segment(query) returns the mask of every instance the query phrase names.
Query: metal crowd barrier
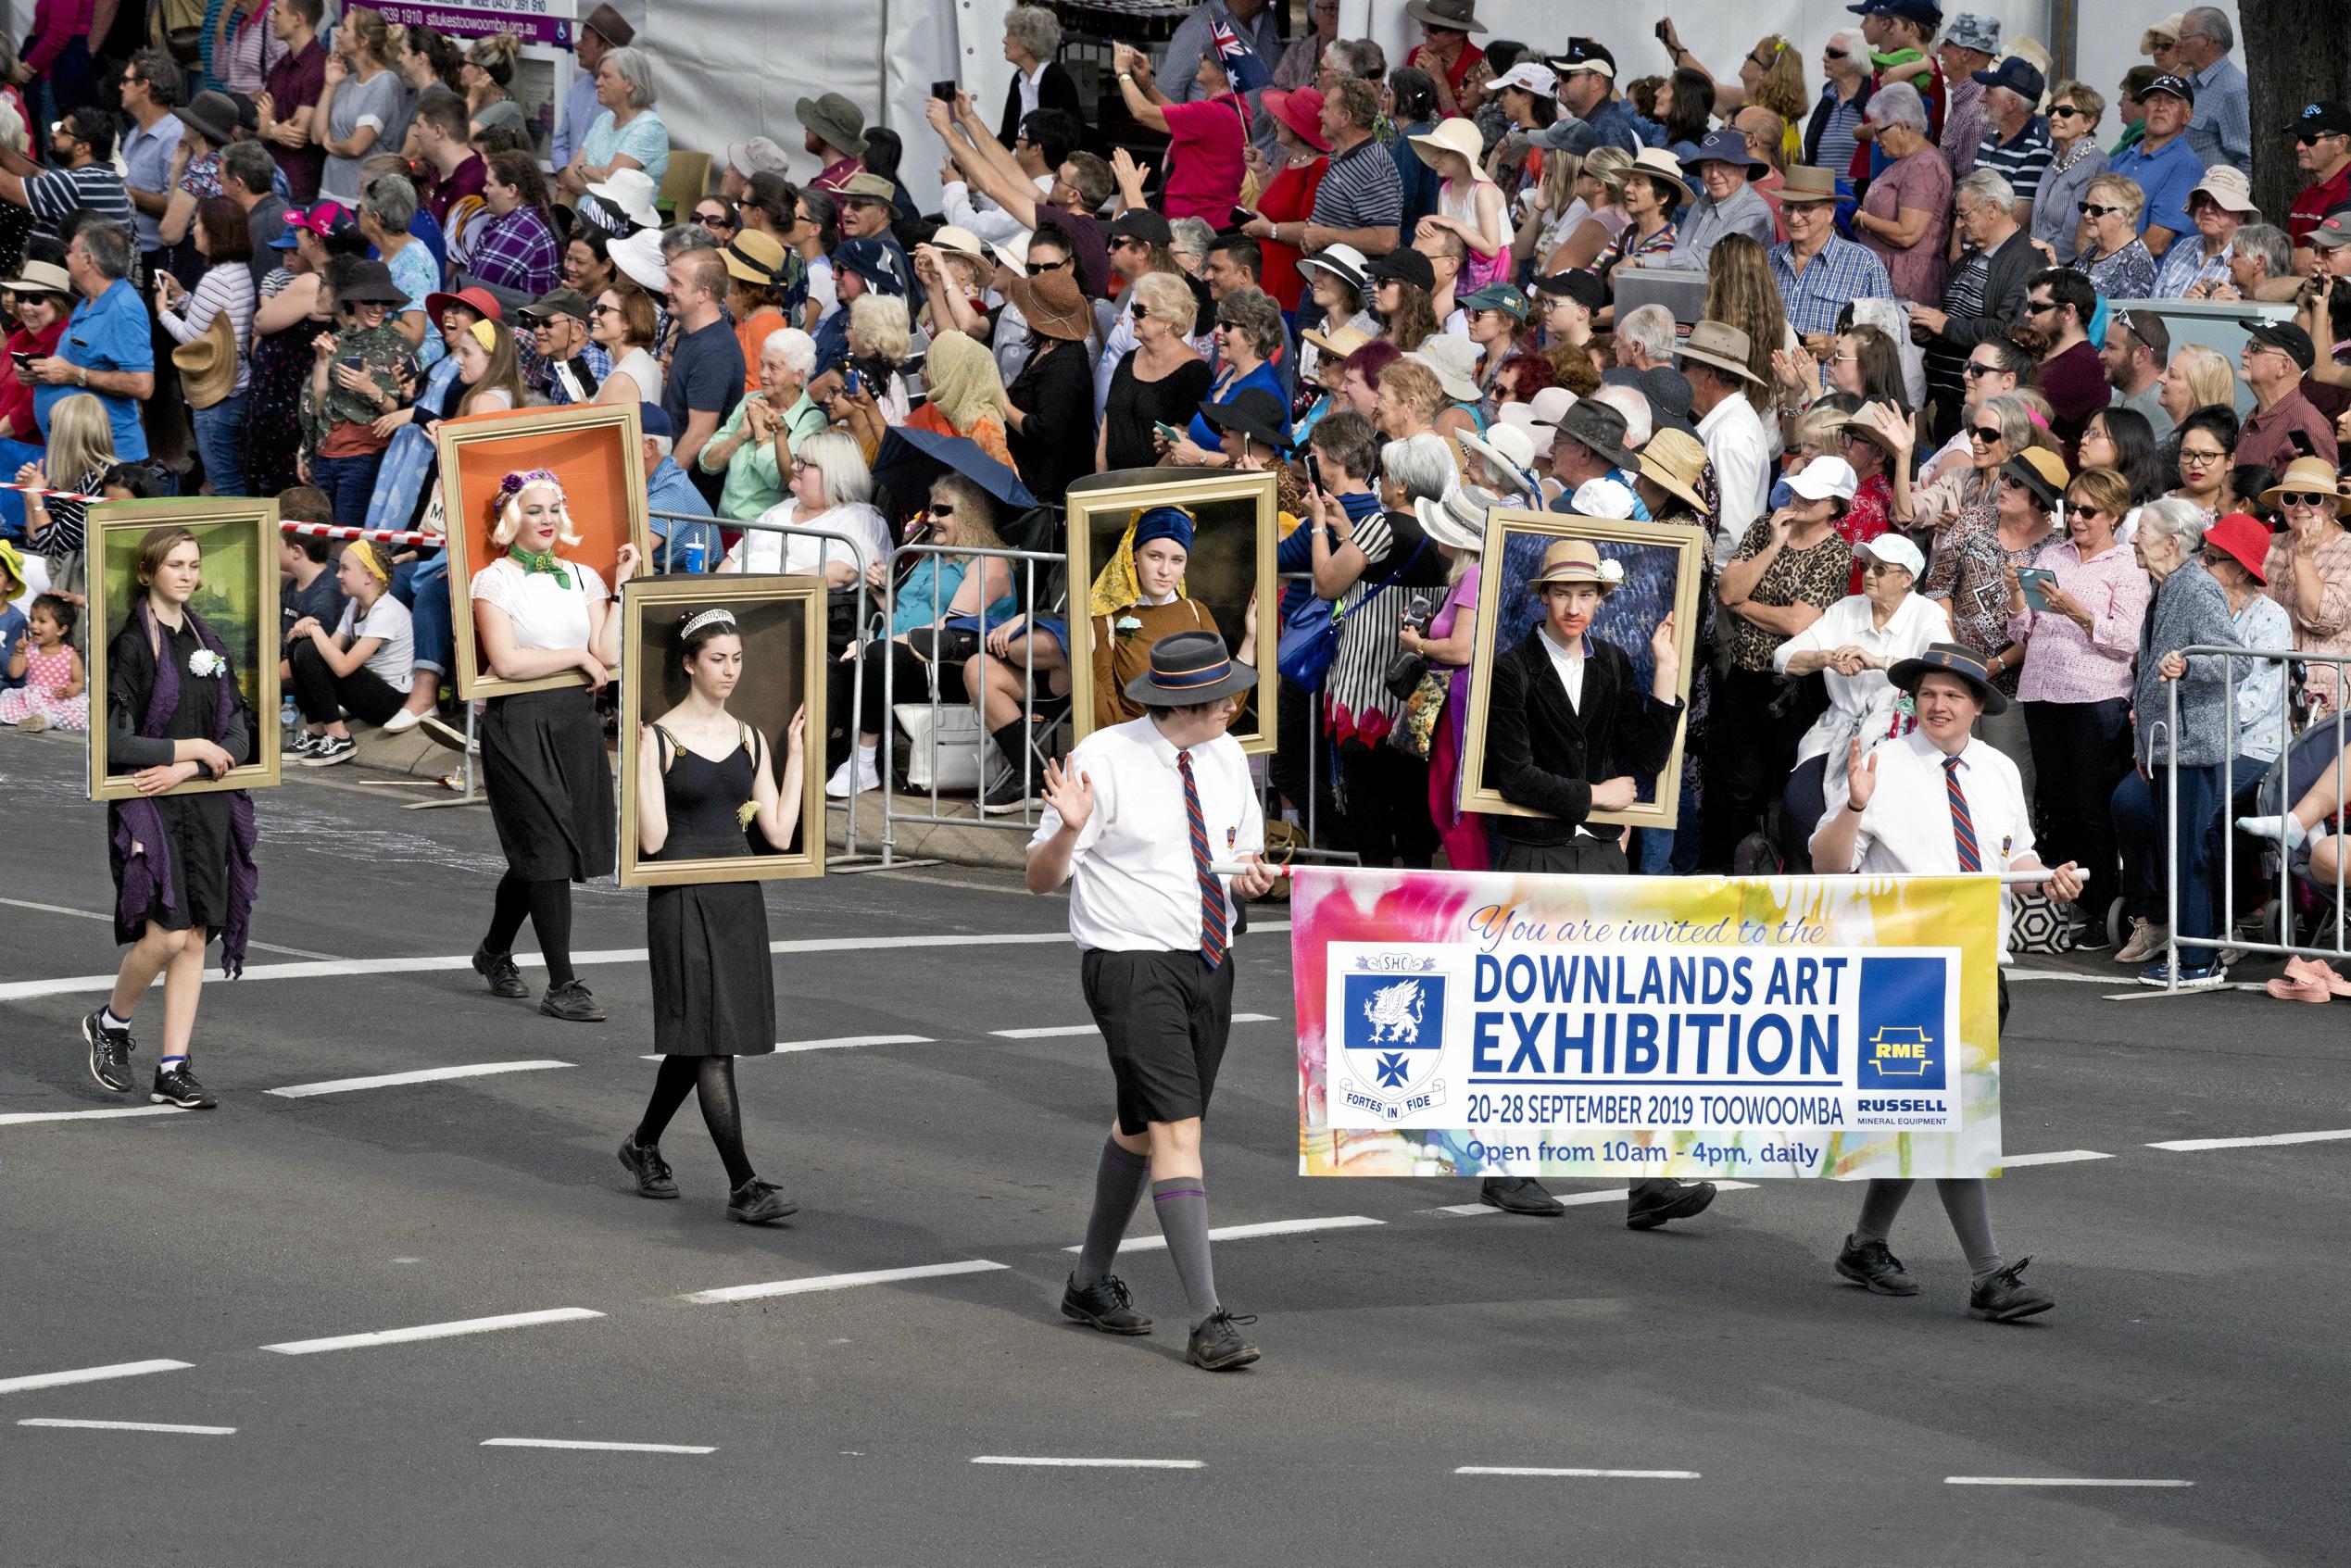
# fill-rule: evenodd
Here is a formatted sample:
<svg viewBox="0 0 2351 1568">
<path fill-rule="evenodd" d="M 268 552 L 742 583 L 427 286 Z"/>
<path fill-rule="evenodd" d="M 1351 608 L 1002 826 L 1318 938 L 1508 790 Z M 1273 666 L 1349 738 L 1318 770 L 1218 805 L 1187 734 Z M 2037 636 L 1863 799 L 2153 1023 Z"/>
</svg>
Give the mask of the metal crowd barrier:
<svg viewBox="0 0 2351 1568">
<path fill-rule="evenodd" d="M 2345 866 L 2339 859 L 2334 884 L 2333 947 L 2294 944 L 2295 887 L 2293 853 L 2280 846 L 2276 943 L 2236 937 L 2234 799 L 2237 728 L 2237 661 L 2282 664 L 2288 667 L 2288 698 L 2279 706 L 2280 751 L 2271 770 L 2282 770 L 2280 813 L 2290 813 L 2300 797 L 2292 787 L 2291 752 L 2297 736 L 2292 726 L 2291 670 L 2294 665 L 2333 667 L 2336 678 L 2336 704 L 2330 721 L 2334 736 L 2333 759 L 2341 759 L 2350 732 L 2343 700 L 2351 682 L 2351 656 L 2194 645 L 2177 651 L 2188 658 L 2217 657 L 2224 660 L 2229 744 L 2224 753 L 2219 797 L 2221 853 L 2215 935 L 2183 937 L 2177 929 L 2180 899 L 2178 746 L 2171 744 L 2166 762 L 2166 924 L 2171 934 L 2166 947 L 2167 995 L 2179 992 L 2180 948 L 2185 947 L 2326 960 L 2351 959 L 2351 946 L 2345 946 Z M 2180 682 L 2167 682 L 2167 719 L 2154 727 L 2166 739 L 2178 735 Z M 2340 820 L 2345 809 L 2345 770 L 2338 768 L 2334 815 Z"/>
<path fill-rule="evenodd" d="M 869 590 L 864 571 L 864 545 L 848 533 L 817 526 L 745 521 L 657 510 L 647 515 L 669 522 L 697 524 L 747 533 L 756 533 L 841 543 L 861 565 L 853 582 L 856 597 L 855 626 L 861 633 L 867 624 Z M 853 796 L 849 801 L 827 804 L 848 809 L 842 859 L 857 856 L 857 823 Z M 661 537 L 659 554 L 664 574 L 672 571 L 676 550 L 673 530 Z M 864 672 L 861 659 L 852 671 L 851 715 L 861 703 Z M 823 756 L 823 735 L 812 737 L 819 759 Z M 719 561 L 707 562 L 704 572 L 715 574 Z M 810 679 L 815 679 L 819 671 L 810 671 Z"/>
</svg>

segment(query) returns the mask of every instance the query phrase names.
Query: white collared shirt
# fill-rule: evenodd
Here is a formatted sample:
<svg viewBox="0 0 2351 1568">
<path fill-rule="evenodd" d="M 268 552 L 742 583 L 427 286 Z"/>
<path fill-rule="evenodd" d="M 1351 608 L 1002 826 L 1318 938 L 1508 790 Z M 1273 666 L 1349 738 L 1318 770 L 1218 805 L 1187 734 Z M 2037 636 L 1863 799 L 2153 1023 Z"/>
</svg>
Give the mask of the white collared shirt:
<svg viewBox="0 0 2351 1568">
<path fill-rule="evenodd" d="M 1770 446 L 1759 417 L 1744 395 L 1735 393 L 1723 398 L 1695 427 L 1716 473 L 1719 495 L 1715 563 L 1718 571 L 1729 563 L 1752 523 L 1765 513 L 1770 488 Z"/>
<path fill-rule="evenodd" d="M 1200 946 L 1201 900 L 1190 844 L 1177 751 L 1150 716 L 1096 731 L 1073 749 L 1066 766 L 1091 782 L 1095 807 L 1079 835 L 1071 866 L 1070 932 L 1080 949 L 1189 951 Z M 1264 849 L 1264 819 L 1240 745 L 1227 734 L 1191 749 L 1191 761 L 1213 859 L 1234 859 Z M 1062 830 L 1060 812 L 1048 806 L 1030 842 L 1033 848 L 1050 841 Z M 1227 929 L 1235 921 L 1236 904 L 1226 887 Z"/>
<path fill-rule="evenodd" d="M 1922 731 L 1875 746 L 1876 788 L 1862 814 L 1850 872 L 1859 873 L 1961 875 L 1942 753 Z M 1959 756 L 1958 777 L 1985 872 L 2000 873 L 2036 851 L 2030 815 L 2016 764 L 1980 739 L 1972 737 Z M 2005 887 L 2001 895 L 1998 938 L 2001 963 L 2009 962 L 2010 898 Z M 1842 798 L 1831 802 L 1823 822 L 1847 808 Z"/>
<path fill-rule="evenodd" d="M 1039 104 L 1041 77 L 1050 61 L 1041 61 L 1033 72 L 1015 74 L 1023 120 L 1037 110 Z"/>
<path fill-rule="evenodd" d="M 1784 674 L 1796 653 L 1829 652 L 1852 645 L 1882 660 L 1884 666 L 1847 677 L 1831 669 L 1823 671 L 1830 705 L 1801 739 L 1795 759 L 1800 763 L 1827 753 L 1831 737 L 1840 732 L 1839 715 L 1855 719 L 1867 712 L 1891 687 L 1886 670 L 1935 643 L 1951 641 L 1950 619 L 1941 606 L 1915 593 L 1907 594 L 1882 628 L 1874 625 L 1874 607 L 1866 595 L 1852 595 L 1828 608 L 1811 626 L 1782 643 L 1772 654 L 1775 671 Z"/>
<path fill-rule="evenodd" d="M 1585 648 L 1581 638 L 1574 649 L 1565 648 L 1545 627 L 1541 632 L 1542 644 L 1561 682 L 1571 706 L 1580 714 L 1581 709 L 1586 661 Z"/>
</svg>

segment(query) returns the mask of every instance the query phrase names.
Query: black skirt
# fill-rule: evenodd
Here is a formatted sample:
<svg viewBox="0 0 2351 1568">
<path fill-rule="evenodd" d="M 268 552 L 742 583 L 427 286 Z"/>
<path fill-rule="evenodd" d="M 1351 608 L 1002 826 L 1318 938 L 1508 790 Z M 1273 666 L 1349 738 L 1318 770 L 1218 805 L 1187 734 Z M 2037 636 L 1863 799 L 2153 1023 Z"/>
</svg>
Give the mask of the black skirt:
<svg viewBox="0 0 2351 1568">
<path fill-rule="evenodd" d="M 497 697 L 487 703 L 481 732 L 481 752 L 490 810 L 509 868 L 524 880 L 581 882 L 612 873 L 616 858 L 616 814 L 612 773 L 592 698 L 584 687 L 565 687 Z"/>
<path fill-rule="evenodd" d="M 216 936 L 227 919 L 230 903 L 230 863 L 232 853 L 232 800 L 226 792 L 210 792 L 188 795 L 161 795 L 152 799 L 164 825 L 164 847 L 175 902 L 170 909 L 163 908 L 159 891 L 145 912 L 131 924 L 125 924 L 119 907 L 125 860 L 109 840 L 110 872 L 116 891 L 115 936 L 119 945 L 138 942 L 150 922 L 170 932 L 203 927 Z"/>
<path fill-rule="evenodd" d="M 752 881 L 657 885 L 649 891 L 647 916 L 656 1050 L 667 1056 L 732 1056 L 773 1053 L 775 1046 L 776 1020 L 768 927 L 761 884 Z M 672 838 L 653 859 L 693 859 L 740 857 L 748 852 L 739 832 L 723 839 Z"/>
</svg>

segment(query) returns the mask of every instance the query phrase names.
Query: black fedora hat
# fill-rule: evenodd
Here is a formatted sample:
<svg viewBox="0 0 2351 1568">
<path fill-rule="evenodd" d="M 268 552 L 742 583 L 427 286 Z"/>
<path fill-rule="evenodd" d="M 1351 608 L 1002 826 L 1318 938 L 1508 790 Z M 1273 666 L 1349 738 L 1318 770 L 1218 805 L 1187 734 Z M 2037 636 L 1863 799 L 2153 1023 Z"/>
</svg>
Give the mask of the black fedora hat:
<svg viewBox="0 0 2351 1568">
<path fill-rule="evenodd" d="M 1218 430 L 1235 432 L 1270 446 L 1279 453 L 1287 451 L 1289 445 L 1288 426 L 1279 399 L 1272 393 L 1255 387 L 1243 389 L 1226 401 L 1203 404 L 1200 410 L 1201 417 Z"/>
<path fill-rule="evenodd" d="M 1943 672 L 1965 680 L 1982 701 L 1985 715 L 2004 713 L 2010 701 L 1993 684 L 1992 672 L 1982 654 L 1957 644 L 1942 643 L 1930 646 L 1916 657 L 1896 662 L 1888 672 L 1888 679 L 1894 687 L 1915 695 L 1926 675 Z"/>
<path fill-rule="evenodd" d="M 1150 647 L 1150 669 L 1128 682 L 1124 690 L 1128 699 L 1145 707 L 1177 707 L 1205 703 L 1254 687 L 1258 678 L 1255 669 L 1232 661 L 1222 637 L 1213 632 L 1180 632 L 1162 638 Z"/>
</svg>

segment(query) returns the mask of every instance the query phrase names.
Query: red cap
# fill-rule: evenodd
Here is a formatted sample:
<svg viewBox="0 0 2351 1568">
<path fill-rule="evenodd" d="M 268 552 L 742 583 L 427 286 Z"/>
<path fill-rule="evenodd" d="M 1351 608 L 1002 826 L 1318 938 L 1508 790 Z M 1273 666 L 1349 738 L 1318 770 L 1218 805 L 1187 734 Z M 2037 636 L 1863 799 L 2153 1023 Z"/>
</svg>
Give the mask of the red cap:
<svg viewBox="0 0 2351 1568">
<path fill-rule="evenodd" d="M 2242 565 L 2256 583 L 2267 586 L 2264 566 L 2270 541 L 2270 531 L 2257 519 L 2245 513 L 2236 512 L 2220 518 L 2206 530 L 2204 541 L 2206 546 L 2221 551 Z"/>
</svg>

